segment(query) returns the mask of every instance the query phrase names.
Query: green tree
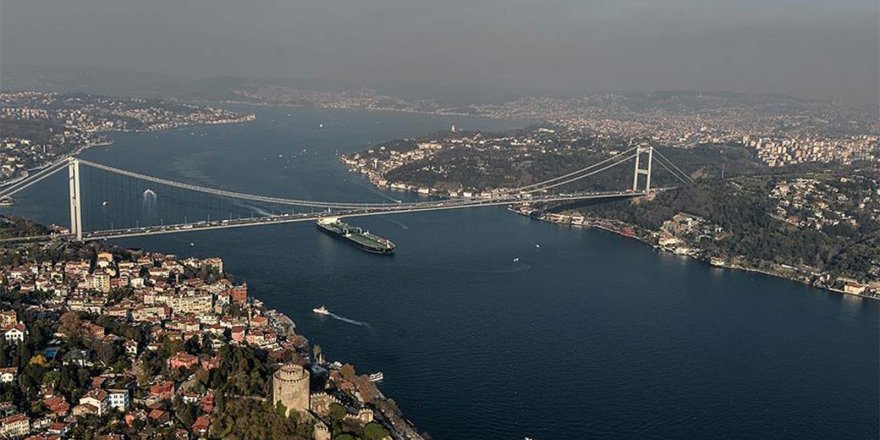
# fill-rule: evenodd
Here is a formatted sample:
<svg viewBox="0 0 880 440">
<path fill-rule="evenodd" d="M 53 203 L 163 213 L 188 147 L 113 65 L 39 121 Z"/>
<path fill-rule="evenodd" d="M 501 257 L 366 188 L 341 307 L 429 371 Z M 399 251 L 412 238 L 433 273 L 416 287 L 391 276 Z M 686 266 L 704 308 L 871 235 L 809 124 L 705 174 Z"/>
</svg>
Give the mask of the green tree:
<svg viewBox="0 0 880 440">
<path fill-rule="evenodd" d="M 364 440 L 382 440 L 390 437 L 390 433 L 383 427 L 379 424 L 375 422 L 369 422 L 365 427 L 363 433 Z"/>
<path fill-rule="evenodd" d="M 334 402 L 329 405 L 329 415 L 332 420 L 338 422 L 342 421 L 347 413 L 346 409 L 338 403 Z"/>
</svg>

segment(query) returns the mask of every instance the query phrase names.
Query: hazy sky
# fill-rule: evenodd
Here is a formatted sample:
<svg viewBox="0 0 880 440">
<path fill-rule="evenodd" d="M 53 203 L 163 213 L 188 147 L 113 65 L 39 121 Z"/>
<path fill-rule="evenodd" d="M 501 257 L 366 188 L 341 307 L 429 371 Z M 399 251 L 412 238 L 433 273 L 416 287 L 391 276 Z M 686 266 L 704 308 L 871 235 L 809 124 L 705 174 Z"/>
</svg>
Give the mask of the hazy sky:
<svg viewBox="0 0 880 440">
<path fill-rule="evenodd" d="M 323 78 L 366 83 L 485 84 L 531 88 L 574 89 L 592 91 L 655 89 L 692 89 L 782 93 L 821 98 L 840 96 L 852 103 L 877 102 L 880 85 L 880 0 L 432 0 L 244 0 L 0 0 L 0 62 L 9 65 L 92 65 L 193 76 L 231 75 L 256 77 Z"/>
</svg>

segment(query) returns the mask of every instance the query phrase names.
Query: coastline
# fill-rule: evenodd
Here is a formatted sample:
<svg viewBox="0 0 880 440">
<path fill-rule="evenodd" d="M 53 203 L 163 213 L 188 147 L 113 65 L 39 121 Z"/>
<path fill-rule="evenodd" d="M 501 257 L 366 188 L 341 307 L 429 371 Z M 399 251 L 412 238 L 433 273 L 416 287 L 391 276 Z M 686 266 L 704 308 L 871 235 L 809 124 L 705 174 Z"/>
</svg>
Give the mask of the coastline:
<svg viewBox="0 0 880 440">
<path fill-rule="evenodd" d="M 152 321 L 149 337 L 150 345 L 139 347 L 135 341 L 132 365 L 124 367 L 126 373 L 134 370 L 139 355 L 158 350 L 159 345 L 168 343 L 162 336 L 172 334 L 183 340 L 195 337 L 217 337 L 221 347 L 237 347 L 257 353 L 248 361 L 264 367 L 258 378 L 272 385 L 272 390 L 243 388 L 246 391 L 225 396 L 262 402 L 289 403 L 277 394 L 277 372 L 289 365 L 295 365 L 322 379 L 305 387 L 307 398 L 305 408 L 294 407 L 307 423 L 313 423 L 317 438 L 328 439 L 333 420 L 333 405 L 342 410 L 341 421 L 350 429 L 365 430 L 370 424 L 377 425 L 391 438 L 421 440 L 425 438 L 391 398 L 378 390 L 376 382 L 383 380 L 363 371 L 358 372 L 352 364 L 325 360 L 320 348 L 298 331 L 295 321 L 279 309 L 271 309 L 255 295 L 249 294 L 247 283 L 235 284 L 219 257 L 198 258 L 120 247 L 103 241 L 88 248 L 76 243 L 66 245 L 68 250 L 91 249 L 93 256 L 86 258 L 79 252 L 64 255 L 61 265 L 69 269 L 62 280 L 56 277 L 45 286 L 37 287 L 31 279 L 61 270 L 52 264 L 45 265 L 45 257 L 27 257 L 23 267 L 37 267 L 35 271 L 22 276 L 12 276 L 17 266 L 0 266 L 0 276 L 5 280 L 12 277 L 12 284 L 2 286 L 2 291 L 32 292 L 63 284 L 67 277 L 77 277 L 79 286 L 96 276 L 106 276 L 116 281 L 111 289 L 123 296 L 110 300 L 111 287 L 83 287 L 93 292 L 94 302 L 85 303 L 73 290 L 64 293 L 62 299 L 40 300 L 29 306 L 48 311 L 92 314 L 82 319 L 92 328 L 124 340 L 102 318 L 138 326 Z M 198 347 L 162 354 L 162 363 L 167 363 L 173 372 L 181 369 L 210 371 L 219 367 L 227 354 L 212 342 L 210 352 Z M 223 387 L 204 385 L 205 389 L 193 392 L 187 385 L 190 380 L 170 376 L 174 395 L 187 387 L 190 397 L 195 395 L 206 425 L 212 427 L 228 421 L 229 413 L 214 410 L 213 398 Z M 146 401 L 135 401 L 125 408 L 127 426 L 138 417 Z M 137 383 L 140 390 L 170 378 L 152 371 L 148 385 Z M 0 246 L 1 251 L 21 252 L 21 248 Z M 160 400 L 154 410 L 172 410 Z M 146 267 L 157 273 L 140 276 L 140 270 Z M 83 413 L 74 411 L 73 415 L 80 423 Z M 212 268 L 217 272 L 196 273 L 205 268 Z M 110 276 L 101 267 L 110 267 L 114 274 Z M 89 270 L 94 261 L 101 262 L 101 266 Z M 35 325 L 28 317 L 21 325 Z M 4 314 L 10 306 L 4 296 Z M 194 301 L 180 302 L 183 297 L 191 297 Z M 203 406 L 204 399 L 210 399 L 210 407 Z M 89 320 L 100 322 L 105 326 L 92 324 Z M 31 420 L 32 412 L 22 413 Z M 206 294 L 209 306 L 205 307 Z M 340 428 L 332 427 L 337 434 Z"/>
<path fill-rule="evenodd" d="M 414 114 L 437 116 L 449 116 L 471 118 L 484 118 L 494 120 L 522 121 L 539 122 L 543 119 L 525 118 L 519 118 L 488 113 L 468 113 L 437 111 L 401 108 L 383 107 L 357 107 L 309 105 L 286 103 L 275 103 L 252 101 L 224 100 L 219 101 L 205 100 L 193 101 L 193 102 L 203 104 L 211 104 L 236 105 L 260 107 L 275 107 L 280 108 L 303 109 L 339 110 L 360 111 L 389 112 L 397 113 Z"/>
<path fill-rule="evenodd" d="M 31 172 L 42 170 L 54 164 L 71 157 L 77 156 L 86 150 L 95 147 L 112 146 L 114 143 L 112 139 L 107 138 L 99 141 L 82 145 L 50 162 L 45 162 L 24 171 L 24 173 L 6 180 L 0 181 L 0 189 L 2 189 L 16 184 L 27 179 Z M 193 127 L 200 126 L 237 124 L 254 121 L 256 118 L 255 114 L 248 114 L 234 119 L 217 121 L 213 122 L 185 123 L 175 124 L 171 126 L 153 129 L 125 130 L 117 130 L 102 132 L 98 134 L 117 133 L 151 133 L 164 131 L 189 126 Z"/>
<path fill-rule="evenodd" d="M 665 247 L 649 241 L 648 237 L 659 234 L 659 231 L 642 230 L 635 225 L 623 223 L 616 220 L 604 218 L 584 218 L 581 223 L 574 223 L 571 219 L 567 221 L 532 215 L 531 212 L 524 212 L 509 206 L 507 210 L 540 221 L 577 227 L 595 228 L 619 235 L 626 238 L 635 239 L 644 244 L 653 248 L 690 258 L 710 265 L 717 268 L 740 270 L 748 272 L 760 273 L 766 275 L 795 282 L 819 289 L 851 296 L 873 300 L 880 301 L 880 291 L 873 289 L 876 293 L 860 293 L 852 292 L 826 285 L 812 280 L 760 268 L 755 266 L 724 262 L 716 263 L 714 258 L 710 258 L 700 254 L 702 250 L 695 247 L 696 253 L 678 252 L 674 249 Z M 448 198 L 459 198 L 444 193 L 434 188 L 420 188 L 410 185 L 391 183 L 385 180 L 382 175 L 367 172 L 354 168 L 341 156 L 340 160 L 348 170 L 365 177 L 368 182 L 379 189 L 405 192 L 425 196 L 434 196 Z M 815 274 L 805 274 L 815 278 Z M 637 231 L 641 231 L 643 236 L 638 235 Z"/>
<path fill-rule="evenodd" d="M 613 220 L 608 219 L 590 218 L 585 220 L 583 224 L 576 224 L 559 222 L 522 213 L 509 208 L 512 211 L 538 221 L 574 227 L 594 228 L 626 238 L 633 239 L 647 246 L 666 252 L 681 256 L 721 269 L 729 269 L 757 273 L 806 285 L 815 288 L 842 294 L 871 300 L 880 301 L 880 295 L 874 295 L 850 292 L 828 286 L 817 285 L 808 281 L 757 267 L 738 264 L 717 264 L 704 257 L 678 253 L 673 250 L 652 243 L 637 234 L 628 234 L 623 232 L 622 228 L 638 229 L 635 225 L 622 224 L 620 229 L 608 225 L 604 225 L 599 222 L 613 223 Z M 655 233 L 655 231 L 645 231 L 649 233 Z"/>
<path fill-rule="evenodd" d="M 4 181 L 0 181 L 0 188 L 9 187 L 27 179 L 30 175 L 31 172 L 43 170 L 53 164 L 68 158 L 79 155 L 79 154 L 88 149 L 93 147 L 108 146 L 113 145 L 112 140 L 103 141 L 92 143 L 88 143 L 77 148 L 73 151 L 60 157 L 55 161 L 44 163 L 26 170 L 23 174 Z"/>
</svg>

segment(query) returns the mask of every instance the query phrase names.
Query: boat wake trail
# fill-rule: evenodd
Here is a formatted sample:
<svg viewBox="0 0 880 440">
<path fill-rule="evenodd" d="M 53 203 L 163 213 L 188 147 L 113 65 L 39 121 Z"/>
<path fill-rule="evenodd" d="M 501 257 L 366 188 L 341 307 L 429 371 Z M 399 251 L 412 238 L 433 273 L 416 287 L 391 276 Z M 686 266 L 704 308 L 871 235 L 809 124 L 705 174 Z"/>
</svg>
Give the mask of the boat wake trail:
<svg viewBox="0 0 880 440">
<path fill-rule="evenodd" d="M 353 320 L 348 318 L 342 317 L 333 313 L 330 313 L 326 316 L 329 316 L 340 321 L 355 325 L 361 326 L 365 326 L 369 327 L 369 324 L 365 322 L 361 321 Z"/>
</svg>

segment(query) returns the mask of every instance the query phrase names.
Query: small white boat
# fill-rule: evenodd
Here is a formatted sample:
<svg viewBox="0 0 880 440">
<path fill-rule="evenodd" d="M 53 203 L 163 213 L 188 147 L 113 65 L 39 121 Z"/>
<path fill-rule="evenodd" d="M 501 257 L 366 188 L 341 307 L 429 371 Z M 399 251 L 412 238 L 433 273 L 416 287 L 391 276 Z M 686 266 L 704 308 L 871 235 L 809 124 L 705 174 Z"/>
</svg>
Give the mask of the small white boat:
<svg viewBox="0 0 880 440">
<path fill-rule="evenodd" d="M 330 312 L 326 307 L 322 305 L 322 306 L 313 309 L 313 312 L 320 315 L 328 315 L 331 313 Z"/>
<path fill-rule="evenodd" d="M 513 262 L 519 262 L 519 258 L 517 257 L 513 259 Z"/>
<path fill-rule="evenodd" d="M 382 372 L 376 372 L 378 373 L 373 373 L 369 375 L 369 381 L 372 382 L 376 382 L 380 381 L 384 379 L 384 376 Z"/>
</svg>

